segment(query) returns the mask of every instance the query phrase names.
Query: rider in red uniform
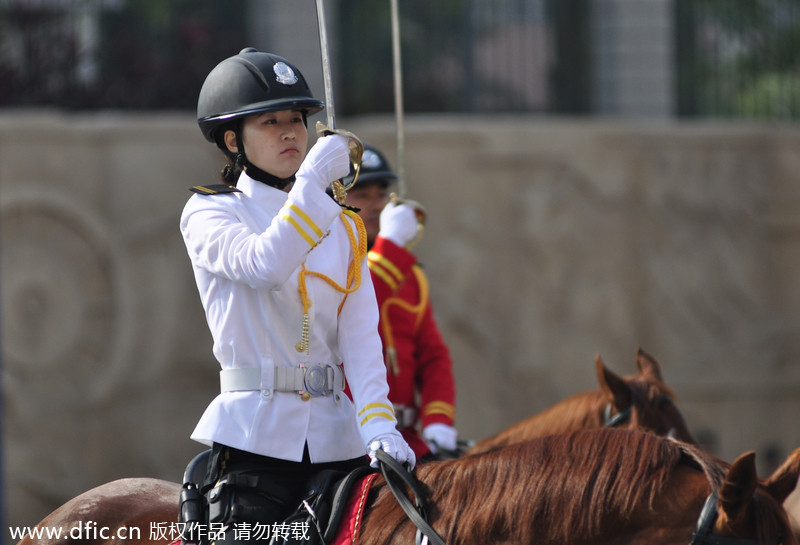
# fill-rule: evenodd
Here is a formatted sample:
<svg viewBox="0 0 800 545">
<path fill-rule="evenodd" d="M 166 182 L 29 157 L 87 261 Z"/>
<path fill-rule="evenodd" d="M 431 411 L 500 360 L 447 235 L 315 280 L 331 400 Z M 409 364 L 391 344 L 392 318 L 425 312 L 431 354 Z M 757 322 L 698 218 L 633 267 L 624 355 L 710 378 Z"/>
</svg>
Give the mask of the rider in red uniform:
<svg viewBox="0 0 800 545">
<path fill-rule="evenodd" d="M 366 144 L 359 177 L 347 195 L 347 204 L 357 208 L 366 228 L 369 247 L 368 262 L 380 311 L 379 329 L 383 343 L 388 382 L 390 388 L 389 399 L 394 405 L 399 429 L 418 459 L 457 450 L 457 432 L 454 427 L 455 413 L 455 386 L 450 355 L 435 321 L 430 301 L 427 279 L 415 256 L 409 249 L 419 236 L 418 223 L 413 204 L 389 201 L 389 187 L 397 177 L 380 151 Z"/>
</svg>

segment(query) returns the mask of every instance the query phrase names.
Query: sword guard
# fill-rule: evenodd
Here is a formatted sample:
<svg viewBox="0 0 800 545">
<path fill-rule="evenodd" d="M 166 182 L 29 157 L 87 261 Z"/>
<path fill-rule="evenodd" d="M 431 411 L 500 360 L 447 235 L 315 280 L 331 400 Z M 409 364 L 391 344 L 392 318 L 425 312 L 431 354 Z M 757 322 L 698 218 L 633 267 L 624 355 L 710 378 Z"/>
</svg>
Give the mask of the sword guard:
<svg viewBox="0 0 800 545">
<path fill-rule="evenodd" d="M 316 132 L 318 137 L 334 134 L 338 134 L 347 138 L 348 144 L 350 161 L 353 167 L 354 175 L 353 180 L 345 186 L 341 180 L 336 180 L 332 185 L 333 194 L 335 198 L 340 205 L 345 205 L 346 191 L 352 187 L 357 181 L 360 171 L 361 163 L 364 151 L 364 146 L 361 140 L 353 133 L 349 131 L 341 129 L 332 129 L 320 121 L 316 121 Z"/>
</svg>

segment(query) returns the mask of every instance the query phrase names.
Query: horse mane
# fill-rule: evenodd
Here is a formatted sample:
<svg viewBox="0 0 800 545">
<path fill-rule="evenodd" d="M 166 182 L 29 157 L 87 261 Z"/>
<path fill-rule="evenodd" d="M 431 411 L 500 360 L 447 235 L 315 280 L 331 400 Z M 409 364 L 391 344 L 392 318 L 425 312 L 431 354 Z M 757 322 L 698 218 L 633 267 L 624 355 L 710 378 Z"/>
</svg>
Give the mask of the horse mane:
<svg viewBox="0 0 800 545">
<path fill-rule="evenodd" d="M 646 433 L 620 429 L 595 429 L 545 437 L 445 462 L 430 462 L 417 468 L 418 477 L 430 490 L 431 518 L 446 541 L 455 543 L 526 542 L 549 539 L 564 542 L 591 540 L 612 519 L 620 524 L 642 505 L 653 506 L 655 499 L 664 488 L 678 465 L 687 463 L 707 474 L 712 482 L 720 483 L 723 477 L 710 457 L 694 447 Z M 407 521 L 385 488 L 378 486 L 370 516 L 370 542 L 387 542 Z"/>
<path fill-rule="evenodd" d="M 605 392 L 599 389 L 577 393 L 487 439 L 482 440 L 473 447 L 472 452 L 477 453 L 499 446 L 506 446 L 512 443 L 558 433 L 563 433 L 575 430 L 602 427 L 604 423 L 602 413 L 609 401 Z M 652 402 L 658 398 L 676 399 L 674 391 L 660 379 L 650 375 L 645 379 L 638 376 L 626 378 L 632 397 L 632 405 L 645 412 L 651 410 Z"/>
<path fill-rule="evenodd" d="M 477 453 L 499 446 L 506 446 L 516 442 L 529 440 L 551 434 L 562 433 L 568 430 L 602 427 L 603 423 L 602 418 L 602 410 L 607 403 L 604 393 L 599 390 L 590 390 L 573 395 L 550 407 L 526 419 L 487 439 L 480 441 L 473 448 L 473 452 Z"/>
<path fill-rule="evenodd" d="M 549 408 L 540 413 L 540 424 L 538 428 L 539 437 L 556 433 L 562 433 L 565 427 L 575 430 L 579 429 L 603 427 L 602 410 L 607 404 L 607 400 L 603 392 L 599 390 L 591 390 L 582 393 L 576 394 Z"/>
</svg>

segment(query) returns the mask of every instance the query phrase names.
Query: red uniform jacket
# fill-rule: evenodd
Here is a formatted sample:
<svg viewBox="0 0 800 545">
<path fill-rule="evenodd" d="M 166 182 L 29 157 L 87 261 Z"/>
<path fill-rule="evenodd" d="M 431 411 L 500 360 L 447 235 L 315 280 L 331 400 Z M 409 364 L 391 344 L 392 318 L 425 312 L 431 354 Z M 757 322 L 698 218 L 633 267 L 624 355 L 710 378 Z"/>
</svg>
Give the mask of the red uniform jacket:
<svg viewBox="0 0 800 545">
<path fill-rule="evenodd" d="M 398 419 L 398 428 L 419 459 L 430 451 L 421 437 L 420 430 L 429 424 L 441 423 L 453 426 L 455 415 L 455 384 L 449 351 L 442 338 L 434 318 L 428 295 L 427 280 L 413 253 L 386 239 L 378 237 L 368 255 L 368 262 L 380 311 L 379 327 L 384 349 L 390 400 L 395 406 Z"/>
</svg>

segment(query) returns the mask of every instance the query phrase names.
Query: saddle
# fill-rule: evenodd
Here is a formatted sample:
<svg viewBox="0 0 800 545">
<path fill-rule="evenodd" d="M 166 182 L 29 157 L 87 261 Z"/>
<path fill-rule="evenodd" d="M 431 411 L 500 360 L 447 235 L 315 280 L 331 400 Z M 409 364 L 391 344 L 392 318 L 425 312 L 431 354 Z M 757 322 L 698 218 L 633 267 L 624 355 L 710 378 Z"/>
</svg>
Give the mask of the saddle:
<svg viewBox="0 0 800 545">
<path fill-rule="evenodd" d="M 300 523 L 309 528 L 309 533 L 301 539 L 292 537 L 270 542 L 279 545 L 324 545 L 332 542 L 340 525 L 346 506 L 354 485 L 359 482 L 362 478 L 373 471 L 369 466 L 355 469 L 349 473 L 333 470 L 323 470 L 312 478 L 308 488 L 296 511 L 289 516 L 285 522 L 290 525 Z"/>
<path fill-rule="evenodd" d="M 341 522 L 349 496 L 354 485 L 374 470 L 365 465 L 349 473 L 335 470 L 323 470 L 311 478 L 299 504 L 284 522 L 288 526 L 299 524 L 308 529 L 307 535 L 272 536 L 270 544 L 279 545 L 322 545 L 331 543 Z M 204 544 L 204 530 L 210 522 L 209 505 L 203 483 L 211 454 L 211 449 L 197 455 L 189 464 L 186 469 L 180 497 L 179 518 L 179 525 L 182 529 L 182 545 Z M 239 506 L 246 509 L 251 509 L 246 506 Z"/>
</svg>

